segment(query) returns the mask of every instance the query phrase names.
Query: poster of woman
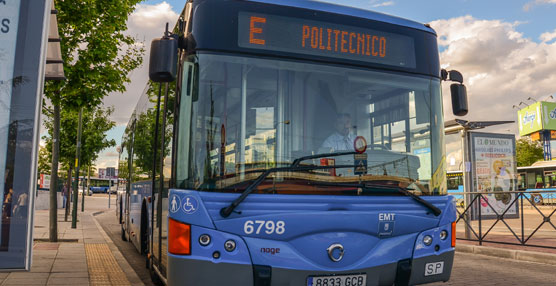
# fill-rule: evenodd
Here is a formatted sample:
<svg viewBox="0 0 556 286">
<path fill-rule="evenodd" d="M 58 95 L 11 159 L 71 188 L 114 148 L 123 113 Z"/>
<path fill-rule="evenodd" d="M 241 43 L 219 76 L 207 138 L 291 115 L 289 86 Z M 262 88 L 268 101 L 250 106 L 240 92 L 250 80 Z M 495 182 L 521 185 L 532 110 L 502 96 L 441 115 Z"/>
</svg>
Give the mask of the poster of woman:
<svg viewBox="0 0 556 286">
<path fill-rule="evenodd" d="M 485 193 L 480 201 L 480 211 L 483 218 L 494 218 L 504 213 L 506 218 L 514 217 L 518 217 L 518 207 L 516 203 L 513 203 L 515 199 L 515 194 L 503 192 L 516 191 L 517 176 L 515 156 L 515 139 L 514 135 L 472 132 L 470 137 L 471 143 L 471 151 L 473 167 L 472 174 L 474 191 Z M 478 218 L 478 208 L 476 208 L 473 218 Z"/>
</svg>

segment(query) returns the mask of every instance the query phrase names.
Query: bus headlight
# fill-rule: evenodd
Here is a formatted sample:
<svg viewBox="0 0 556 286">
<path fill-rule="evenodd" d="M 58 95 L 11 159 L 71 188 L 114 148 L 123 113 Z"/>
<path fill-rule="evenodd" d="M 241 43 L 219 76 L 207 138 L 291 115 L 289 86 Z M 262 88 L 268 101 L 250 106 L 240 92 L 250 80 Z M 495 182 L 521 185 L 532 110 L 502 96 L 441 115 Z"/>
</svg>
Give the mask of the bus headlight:
<svg viewBox="0 0 556 286">
<path fill-rule="evenodd" d="M 211 240 L 211 239 L 210 235 L 206 234 L 202 234 L 199 238 L 199 242 L 202 246 L 206 246 L 210 244 Z"/>
<path fill-rule="evenodd" d="M 446 240 L 448 236 L 448 232 L 445 230 L 444 230 L 440 232 L 440 239 L 442 240 Z"/>
<path fill-rule="evenodd" d="M 433 240 L 431 236 L 430 235 L 426 235 L 425 237 L 424 235 L 423 242 L 424 244 L 428 246 L 431 245 Z"/>
<path fill-rule="evenodd" d="M 224 247 L 226 251 L 231 252 L 236 249 L 236 245 L 235 241 L 230 239 L 225 242 Z"/>
</svg>

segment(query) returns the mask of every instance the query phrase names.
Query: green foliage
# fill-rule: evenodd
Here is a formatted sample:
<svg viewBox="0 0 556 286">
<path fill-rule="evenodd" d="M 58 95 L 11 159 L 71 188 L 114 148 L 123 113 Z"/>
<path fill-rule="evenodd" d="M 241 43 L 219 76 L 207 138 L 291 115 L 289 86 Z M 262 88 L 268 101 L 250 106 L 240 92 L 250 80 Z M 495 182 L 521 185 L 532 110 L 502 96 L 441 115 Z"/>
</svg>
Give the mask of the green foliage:
<svg viewBox="0 0 556 286">
<path fill-rule="evenodd" d="M 58 12 L 57 17 L 61 43 L 61 51 L 64 62 L 64 71 L 67 81 L 48 81 L 45 86 L 45 94 L 54 104 L 61 103 L 64 108 L 78 109 L 83 106 L 92 107 L 98 106 L 106 95 L 112 92 L 124 92 L 126 83 L 130 82 L 128 74 L 142 64 L 143 44 L 137 44 L 134 38 L 124 34 L 128 17 L 141 0 L 120 0 L 116 1 L 104 0 L 59 0 L 54 3 Z"/>
<path fill-rule="evenodd" d="M 84 170 L 98 158 L 98 153 L 106 148 L 115 146 L 115 140 L 108 140 L 105 133 L 115 126 L 115 122 L 111 121 L 109 118 L 113 111 L 113 108 L 102 109 L 101 107 L 93 110 L 84 110 L 83 113 L 81 161 Z M 60 149 L 60 162 L 64 165 L 69 167 L 70 164 L 74 164 L 75 160 L 78 122 L 78 112 L 70 109 L 66 109 L 61 111 Z M 49 132 L 49 136 L 43 137 L 46 143 L 46 148 L 50 154 L 52 147 L 52 116 L 47 116 L 44 124 Z"/>
<path fill-rule="evenodd" d="M 50 174 L 51 170 L 51 161 L 52 157 L 50 151 L 46 147 L 40 146 L 39 147 L 38 170 L 38 174 Z"/>
<path fill-rule="evenodd" d="M 128 16 L 134 11 L 135 7 L 142 0 L 56 0 L 55 7 L 58 12 L 57 17 L 62 57 L 64 64 L 65 81 L 48 81 L 45 85 L 45 95 L 53 105 L 61 105 L 60 140 L 60 161 L 68 167 L 75 163 L 75 150 L 77 131 L 77 111 L 82 108 L 86 110 L 83 123 L 81 159 L 84 168 L 90 166 L 96 159 L 100 151 L 115 144 L 114 140 L 107 140 L 105 133 L 113 127 L 114 123 L 107 119 L 113 110 L 97 109 L 104 97 L 113 92 L 124 92 L 126 84 L 130 82 L 128 74 L 142 64 L 143 45 L 130 36 L 123 34 L 127 29 Z M 52 118 L 48 117 L 45 124 L 50 136 L 47 140 L 47 147 L 49 155 L 52 147 L 51 141 L 53 125 Z"/>
<path fill-rule="evenodd" d="M 528 139 L 523 138 L 516 141 L 516 158 L 518 167 L 527 166 L 531 165 L 537 161 L 544 159 L 543 153 L 543 149 L 541 143 L 537 141 L 535 142 Z"/>
</svg>

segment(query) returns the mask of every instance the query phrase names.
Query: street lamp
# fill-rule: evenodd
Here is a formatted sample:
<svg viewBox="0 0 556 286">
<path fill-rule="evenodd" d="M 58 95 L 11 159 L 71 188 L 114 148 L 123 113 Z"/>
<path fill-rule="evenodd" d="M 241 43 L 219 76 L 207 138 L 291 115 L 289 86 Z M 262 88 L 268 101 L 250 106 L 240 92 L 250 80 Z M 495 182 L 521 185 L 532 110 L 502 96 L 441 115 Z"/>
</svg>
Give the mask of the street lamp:
<svg viewBox="0 0 556 286">
<path fill-rule="evenodd" d="M 518 106 L 522 104 L 526 106 L 529 106 L 527 104 L 522 101 L 521 101 Z"/>
<path fill-rule="evenodd" d="M 548 96 L 544 99 L 545 101 L 549 99 L 554 99 L 553 95 L 550 95 Z"/>
<path fill-rule="evenodd" d="M 511 107 L 519 110 L 520 109 L 519 106 L 514 105 Z"/>
<path fill-rule="evenodd" d="M 536 102 L 538 101 L 531 97 L 528 97 L 527 100 L 530 100 L 534 102 Z"/>
</svg>

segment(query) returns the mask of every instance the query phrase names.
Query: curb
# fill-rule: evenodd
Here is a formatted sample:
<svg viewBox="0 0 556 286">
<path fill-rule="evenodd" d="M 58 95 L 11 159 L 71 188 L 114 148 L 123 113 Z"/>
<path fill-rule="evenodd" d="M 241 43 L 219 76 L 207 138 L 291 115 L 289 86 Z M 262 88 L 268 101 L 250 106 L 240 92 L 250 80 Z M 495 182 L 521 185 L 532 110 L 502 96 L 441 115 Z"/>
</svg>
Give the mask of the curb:
<svg viewBox="0 0 556 286">
<path fill-rule="evenodd" d="M 115 259 L 122 269 L 131 285 L 136 285 L 138 286 L 145 285 L 131 266 L 123 256 L 117 247 L 113 242 L 97 220 L 95 216 L 91 214 L 91 216 L 99 231 L 102 235 L 107 243 L 109 248 L 114 256 Z"/>
<path fill-rule="evenodd" d="M 545 264 L 556 265 L 556 254 L 553 254 L 537 252 L 519 250 L 505 249 L 492 247 L 482 246 L 478 246 L 462 244 L 458 244 L 456 247 L 456 252 L 478 254 L 521 261 L 541 263 Z"/>
</svg>

